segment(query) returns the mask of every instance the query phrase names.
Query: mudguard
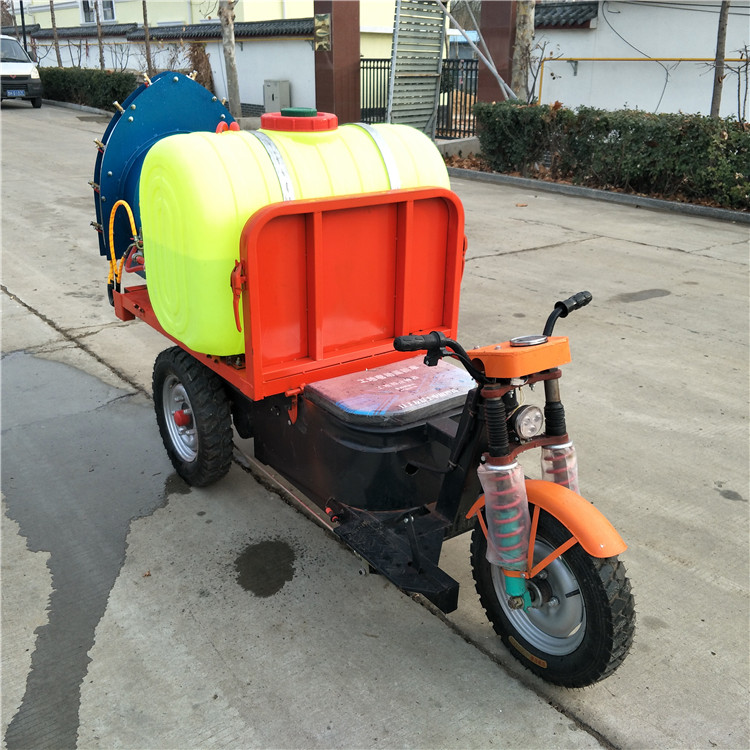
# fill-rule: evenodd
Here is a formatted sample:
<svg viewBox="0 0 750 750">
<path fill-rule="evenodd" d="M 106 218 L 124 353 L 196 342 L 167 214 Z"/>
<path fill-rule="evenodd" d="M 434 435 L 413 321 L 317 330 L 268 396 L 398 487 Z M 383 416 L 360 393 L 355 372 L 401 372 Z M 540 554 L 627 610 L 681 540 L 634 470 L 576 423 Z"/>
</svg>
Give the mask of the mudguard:
<svg viewBox="0 0 750 750">
<path fill-rule="evenodd" d="M 579 495 L 565 487 L 548 481 L 527 479 L 525 483 L 529 502 L 547 512 L 563 524 L 587 553 L 594 557 L 601 558 L 613 557 L 625 551 L 628 547 L 617 531 L 602 513 L 591 503 Z M 480 513 L 484 505 L 484 496 L 482 494 L 466 515 L 467 519 L 477 515 L 486 537 L 487 531 L 484 520 Z"/>
<path fill-rule="evenodd" d="M 598 558 L 613 557 L 625 551 L 627 546 L 617 531 L 605 516 L 591 503 L 579 495 L 565 487 L 551 482 L 540 480 L 526 480 L 527 497 L 530 503 L 538 506 L 560 521 L 573 535 L 588 554 Z"/>
</svg>

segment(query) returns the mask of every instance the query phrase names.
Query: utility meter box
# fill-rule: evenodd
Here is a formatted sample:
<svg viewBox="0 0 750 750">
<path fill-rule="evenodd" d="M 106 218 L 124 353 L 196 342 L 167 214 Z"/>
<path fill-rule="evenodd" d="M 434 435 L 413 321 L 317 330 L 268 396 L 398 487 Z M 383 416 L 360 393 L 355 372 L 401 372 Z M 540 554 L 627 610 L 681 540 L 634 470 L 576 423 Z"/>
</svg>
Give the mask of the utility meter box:
<svg viewBox="0 0 750 750">
<path fill-rule="evenodd" d="M 289 81 L 279 80 L 264 80 L 264 105 L 266 113 L 279 112 L 282 108 L 287 108 L 291 106 L 290 90 L 290 85 Z"/>
</svg>

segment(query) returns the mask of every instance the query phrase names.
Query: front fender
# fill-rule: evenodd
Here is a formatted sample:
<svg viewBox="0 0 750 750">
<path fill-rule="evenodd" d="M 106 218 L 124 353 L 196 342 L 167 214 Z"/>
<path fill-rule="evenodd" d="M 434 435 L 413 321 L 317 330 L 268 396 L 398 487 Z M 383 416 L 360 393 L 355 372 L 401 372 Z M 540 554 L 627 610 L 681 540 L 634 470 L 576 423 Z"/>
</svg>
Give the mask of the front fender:
<svg viewBox="0 0 750 750">
<path fill-rule="evenodd" d="M 540 507 L 558 520 L 570 531 L 587 553 L 594 557 L 600 558 L 613 557 L 625 551 L 627 546 L 617 531 L 604 515 L 592 504 L 579 495 L 565 487 L 548 481 L 526 479 L 526 489 L 529 502 Z"/>
</svg>

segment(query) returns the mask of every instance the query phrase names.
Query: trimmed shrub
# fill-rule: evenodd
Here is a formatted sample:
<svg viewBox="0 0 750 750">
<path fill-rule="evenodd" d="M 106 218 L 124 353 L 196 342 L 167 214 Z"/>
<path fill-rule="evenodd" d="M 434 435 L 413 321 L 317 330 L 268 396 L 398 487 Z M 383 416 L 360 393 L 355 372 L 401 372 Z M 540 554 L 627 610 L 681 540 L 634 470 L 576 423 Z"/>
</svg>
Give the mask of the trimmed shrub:
<svg viewBox="0 0 750 750">
<path fill-rule="evenodd" d="M 478 103 L 475 107 L 482 153 L 493 169 L 502 172 L 517 172 L 525 176 L 549 177 L 597 188 L 619 190 L 685 201 L 699 201 L 735 209 L 750 210 L 750 133 L 744 125 L 732 119 L 715 119 L 699 115 L 655 114 L 629 110 L 607 111 L 583 107 L 575 111 L 556 106 L 539 106 L 504 102 L 497 104 Z"/>
<path fill-rule="evenodd" d="M 82 68 L 61 68 L 41 67 L 39 71 L 43 84 L 45 98 L 89 106 L 114 112 L 113 102 L 118 101 L 122 103 L 139 85 L 137 77 L 134 73 L 105 71 Z"/>
</svg>

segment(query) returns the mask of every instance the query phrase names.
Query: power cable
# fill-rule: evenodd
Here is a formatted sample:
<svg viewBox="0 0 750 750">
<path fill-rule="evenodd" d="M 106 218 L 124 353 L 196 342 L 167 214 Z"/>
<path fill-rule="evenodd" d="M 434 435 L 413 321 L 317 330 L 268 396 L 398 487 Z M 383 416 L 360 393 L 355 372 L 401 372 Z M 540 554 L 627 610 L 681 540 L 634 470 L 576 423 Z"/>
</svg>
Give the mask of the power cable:
<svg viewBox="0 0 750 750">
<path fill-rule="evenodd" d="M 645 58 L 659 64 L 665 72 L 665 82 L 660 96 L 653 113 L 657 113 L 663 99 L 670 77 L 670 70 L 662 63 L 641 50 L 622 36 L 612 25 L 607 17 L 607 12 L 613 12 L 608 9 L 609 4 L 606 0 L 603 4 L 603 11 L 602 15 L 605 21 L 613 33 L 625 43 Z"/>
</svg>

